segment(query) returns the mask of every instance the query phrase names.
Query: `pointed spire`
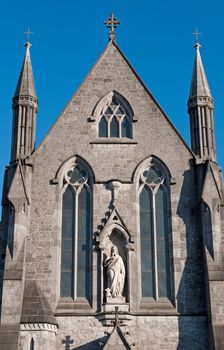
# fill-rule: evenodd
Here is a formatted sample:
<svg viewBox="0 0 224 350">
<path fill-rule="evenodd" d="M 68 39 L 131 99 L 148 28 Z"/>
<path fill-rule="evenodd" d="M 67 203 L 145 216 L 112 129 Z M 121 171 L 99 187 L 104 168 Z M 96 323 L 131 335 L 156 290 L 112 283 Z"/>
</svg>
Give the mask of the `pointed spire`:
<svg viewBox="0 0 224 350">
<path fill-rule="evenodd" d="M 33 74 L 30 55 L 30 49 L 31 45 L 28 37 L 28 40 L 24 46 L 26 47 L 26 51 L 25 56 L 20 74 L 15 93 L 13 99 L 13 118 L 12 133 L 11 156 L 11 162 L 19 159 L 28 157 L 33 152 L 35 147 L 36 129 L 36 116 L 38 104 L 34 82 Z M 29 31 L 25 34 L 32 34 Z"/>
<path fill-rule="evenodd" d="M 20 95 L 27 96 L 37 97 L 34 82 L 32 67 L 31 63 L 30 52 L 30 48 L 32 45 L 27 41 L 24 46 L 26 47 L 26 51 L 24 60 L 17 85 L 14 97 L 16 97 Z"/>
<path fill-rule="evenodd" d="M 194 46 L 196 50 L 193 72 L 188 103 L 188 112 L 190 116 L 191 134 L 191 139 L 192 149 L 197 156 L 202 160 L 209 159 L 216 162 L 215 140 L 214 133 L 213 108 L 214 110 L 213 100 L 206 76 L 201 58 L 200 51 L 201 46 L 198 41 L 198 35 L 202 34 L 196 31 L 196 33 L 192 33 L 196 36 L 196 41 Z"/>
<path fill-rule="evenodd" d="M 210 90 L 205 72 L 201 58 L 200 51 L 200 47 L 202 46 L 198 43 L 195 43 L 194 47 L 196 48 L 195 60 L 194 65 L 192 78 L 190 92 L 189 98 L 192 98 L 196 96 L 208 97 L 212 98 L 212 96 Z"/>
</svg>

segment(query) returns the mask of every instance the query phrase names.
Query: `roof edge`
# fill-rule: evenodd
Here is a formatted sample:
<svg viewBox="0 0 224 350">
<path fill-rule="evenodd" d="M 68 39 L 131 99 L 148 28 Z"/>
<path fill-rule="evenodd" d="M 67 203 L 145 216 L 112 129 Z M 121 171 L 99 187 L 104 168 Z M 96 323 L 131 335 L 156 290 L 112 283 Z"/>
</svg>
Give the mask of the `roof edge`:
<svg viewBox="0 0 224 350">
<path fill-rule="evenodd" d="M 141 78 L 139 76 L 131 64 L 126 57 L 117 44 L 117 43 L 112 40 L 110 40 L 105 48 L 100 55 L 95 63 L 88 72 L 84 79 L 63 109 L 59 114 L 59 115 L 55 121 L 49 129 L 44 137 L 33 154 L 34 155 L 41 147 L 50 132 L 54 127 L 57 123 L 61 115 L 64 113 L 71 102 L 79 92 L 92 72 L 94 70 L 98 63 L 107 51 L 112 45 L 117 49 L 132 71 L 133 73 L 139 81 L 142 86 L 152 99 L 159 109 L 164 116 L 168 123 L 170 124 L 174 131 L 187 149 L 192 156 L 194 158 L 195 158 L 195 154 L 194 153 L 191 149 L 190 147 L 183 138 L 170 119 L 164 111 L 158 102 L 152 94 Z"/>
</svg>

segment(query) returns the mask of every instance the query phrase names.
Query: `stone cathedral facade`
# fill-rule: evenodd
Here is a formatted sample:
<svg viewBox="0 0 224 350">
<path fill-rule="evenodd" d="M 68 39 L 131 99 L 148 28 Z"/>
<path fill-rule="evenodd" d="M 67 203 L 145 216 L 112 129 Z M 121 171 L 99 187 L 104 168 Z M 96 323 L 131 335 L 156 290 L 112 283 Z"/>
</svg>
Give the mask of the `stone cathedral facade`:
<svg viewBox="0 0 224 350">
<path fill-rule="evenodd" d="M 0 350 L 72 350 L 96 349 L 181 350 L 224 349 L 224 211 L 222 174 L 216 160 L 213 114 L 213 100 L 201 59 L 199 43 L 195 44 L 196 53 L 188 103 L 191 139 L 191 149 L 185 142 L 128 61 L 116 43 L 114 29 L 118 23 L 112 15 L 106 23 L 110 28 L 110 38 L 108 44 L 96 63 L 39 146 L 35 149 L 36 119 L 38 103 L 30 57 L 30 43 L 26 42 L 26 52 L 13 101 L 13 113 L 11 158 L 5 172 L 2 200 L 2 220 L 0 226 L 1 271 L 0 288 L 1 311 Z"/>
</svg>

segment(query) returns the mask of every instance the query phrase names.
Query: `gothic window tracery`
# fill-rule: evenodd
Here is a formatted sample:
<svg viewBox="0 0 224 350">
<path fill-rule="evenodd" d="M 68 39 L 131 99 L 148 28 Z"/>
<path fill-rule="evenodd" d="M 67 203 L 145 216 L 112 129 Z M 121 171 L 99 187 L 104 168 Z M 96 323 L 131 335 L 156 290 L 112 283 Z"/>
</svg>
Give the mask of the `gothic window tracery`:
<svg viewBox="0 0 224 350">
<path fill-rule="evenodd" d="M 169 237 L 168 212 L 169 212 L 169 201 L 168 180 L 164 171 L 156 162 L 152 162 L 143 169 L 140 175 L 139 182 L 140 225 L 141 255 L 141 267 L 142 297 L 145 298 L 154 298 L 155 300 L 159 300 L 159 298 L 170 298 L 171 283 L 170 282 L 170 260 Z"/>
<path fill-rule="evenodd" d="M 89 301 L 90 279 L 90 225 L 91 203 L 91 187 L 89 175 L 86 169 L 80 164 L 76 164 L 66 172 L 64 178 L 64 190 L 62 198 L 62 235 L 61 258 L 61 285 L 60 289 L 62 297 L 72 298 L 74 301 L 78 298 L 85 298 Z"/>
<path fill-rule="evenodd" d="M 131 116 L 126 107 L 120 100 L 117 96 L 113 95 L 105 105 L 102 109 L 100 114 L 99 121 L 99 137 L 118 138 L 132 138 L 132 123 Z"/>
</svg>

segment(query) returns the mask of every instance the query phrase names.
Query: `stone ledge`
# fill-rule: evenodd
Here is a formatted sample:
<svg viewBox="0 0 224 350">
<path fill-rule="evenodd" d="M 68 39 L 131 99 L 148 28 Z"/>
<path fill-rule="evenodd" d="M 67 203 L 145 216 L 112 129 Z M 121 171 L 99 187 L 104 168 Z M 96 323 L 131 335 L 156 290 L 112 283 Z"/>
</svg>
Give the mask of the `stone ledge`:
<svg viewBox="0 0 224 350">
<path fill-rule="evenodd" d="M 81 300 L 73 301 L 72 298 L 61 298 L 58 302 L 57 306 L 54 313 L 56 316 L 61 315 L 75 315 L 80 314 L 84 315 L 88 314 L 92 314 L 94 313 L 91 305 L 90 304 L 87 300 Z"/>
<path fill-rule="evenodd" d="M 90 144 L 129 144 L 127 145 L 131 144 L 136 145 L 138 144 L 138 142 L 130 139 L 124 138 L 102 138 L 102 140 L 98 139 L 98 140 L 91 141 Z"/>
<path fill-rule="evenodd" d="M 40 323 L 27 323 L 25 324 L 20 324 L 20 331 L 45 331 L 57 333 L 57 326 L 53 325 L 54 324 Z"/>
<path fill-rule="evenodd" d="M 144 313 L 156 315 L 167 314 L 178 315 L 177 309 L 176 308 L 174 304 L 167 298 L 161 298 L 161 300 L 157 301 L 153 300 L 153 298 L 148 298 L 150 299 L 144 298 L 143 298 L 140 303 L 140 307 L 139 311 Z"/>
</svg>

